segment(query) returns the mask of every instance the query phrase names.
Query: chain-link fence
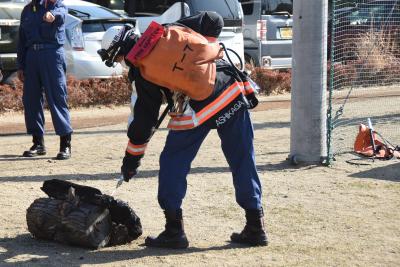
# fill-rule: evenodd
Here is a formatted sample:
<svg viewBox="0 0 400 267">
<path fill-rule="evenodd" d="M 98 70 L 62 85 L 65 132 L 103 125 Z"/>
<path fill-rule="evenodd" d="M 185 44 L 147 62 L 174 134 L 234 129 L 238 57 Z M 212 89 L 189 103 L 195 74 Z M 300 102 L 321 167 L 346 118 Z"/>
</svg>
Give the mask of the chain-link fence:
<svg viewBox="0 0 400 267">
<path fill-rule="evenodd" d="M 371 119 L 374 129 L 393 144 L 400 145 L 400 0 L 332 0 L 328 27 L 329 45 L 328 49 L 330 74 L 329 83 L 328 128 L 328 152 L 331 159 L 341 157 L 341 160 L 355 157 L 351 154 L 360 123 L 367 125 L 367 119 Z"/>
</svg>

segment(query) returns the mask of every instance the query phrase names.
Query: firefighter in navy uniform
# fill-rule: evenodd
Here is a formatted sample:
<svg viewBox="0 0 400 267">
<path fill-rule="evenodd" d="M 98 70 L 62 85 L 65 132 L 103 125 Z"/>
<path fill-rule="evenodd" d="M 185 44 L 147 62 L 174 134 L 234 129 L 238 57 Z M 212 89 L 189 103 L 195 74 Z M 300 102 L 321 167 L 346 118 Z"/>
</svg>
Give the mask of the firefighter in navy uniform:
<svg viewBox="0 0 400 267">
<path fill-rule="evenodd" d="M 43 102 L 44 104 L 43 91 L 46 96 L 56 134 L 60 136 L 60 149 L 56 158 L 62 160 L 71 158 L 71 138 L 72 128 L 70 122 L 70 115 L 67 103 L 66 68 L 65 57 L 63 45 L 66 39 L 65 30 L 65 18 L 67 13 L 67 9 L 62 0 L 33 0 L 25 6 L 21 14 L 21 24 L 19 30 L 19 39 L 17 51 L 18 77 L 24 84 L 23 91 L 23 102 L 25 114 L 25 121 L 28 134 L 33 135 L 33 146 L 28 150 L 23 153 L 23 157 L 33 157 L 39 155 L 45 155 L 46 151 L 44 143 L 44 127 L 45 119 L 43 111 Z"/>
<path fill-rule="evenodd" d="M 245 210 L 246 224 L 242 232 L 231 234 L 231 241 L 255 246 L 260 245 L 267 245 L 267 238 L 264 226 L 261 199 L 261 186 L 255 164 L 253 144 L 253 128 L 247 107 L 251 101 L 256 101 L 252 87 L 234 71 L 232 66 L 223 60 L 218 60 L 221 56 L 221 50 L 216 40 L 223 26 L 223 19 L 214 12 L 202 12 L 197 15 L 183 19 L 172 25 L 165 25 L 164 30 L 169 32 L 171 37 L 182 31 L 190 32 L 196 38 L 206 38 L 207 45 L 200 47 L 209 49 L 208 42 L 211 47 L 200 66 L 202 71 L 189 76 L 202 84 L 192 83 L 190 88 L 181 88 L 177 94 L 173 84 L 177 79 L 161 70 L 162 75 L 154 76 L 150 73 L 158 60 L 157 49 L 164 46 L 166 41 L 161 38 L 151 52 L 143 58 L 143 62 L 133 65 L 131 61 L 127 60 L 129 52 L 135 48 L 145 36 L 146 32 L 140 38 L 122 28 L 112 42 L 104 41 L 108 38 L 106 33 L 102 47 L 111 51 L 110 47 L 116 44 L 119 48 L 114 60 L 119 61 L 124 55 L 126 64 L 130 66 L 129 77 L 135 84 L 138 97 L 134 109 L 134 119 L 128 130 L 129 140 L 121 170 L 126 182 L 136 175 L 147 145 L 155 129 L 164 95 L 174 94 L 175 103 L 180 94 L 187 98 L 192 114 L 171 112 L 172 117 L 169 123 L 170 130 L 160 158 L 158 201 L 165 214 L 166 220 L 165 230 L 156 237 L 146 237 L 145 245 L 151 247 L 186 248 L 189 244 L 184 229 L 181 205 L 187 189 L 187 176 L 192 162 L 209 131 L 216 128 L 221 141 L 222 149 L 232 172 L 237 203 Z M 173 68 L 182 68 L 181 63 L 190 56 L 188 51 Z M 189 46 L 184 50 L 195 50 L 194 46 Z M 162 69 L 166 64 L 158 64 Z M 218 55 L 214 54 L 217 46 Z M 167 76 L 167 81 L 161 79 Z"/>
</svg>

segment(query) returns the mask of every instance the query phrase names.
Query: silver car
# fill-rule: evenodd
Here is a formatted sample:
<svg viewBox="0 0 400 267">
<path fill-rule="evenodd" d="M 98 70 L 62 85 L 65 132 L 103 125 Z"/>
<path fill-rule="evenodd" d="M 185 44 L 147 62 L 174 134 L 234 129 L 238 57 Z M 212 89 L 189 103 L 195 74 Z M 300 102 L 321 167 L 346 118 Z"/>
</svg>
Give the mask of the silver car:
<svg viewBox="0 0 400 267">
<path fill-rule="evenodd" d="M 68 14 L 66 18 L 66 29 L 67 41 L 64 46 L 67 64 L 67 74 L 71 75 L 78 79 L 97 78 L 107 78 L 122 75 L 123 69 L 119 64 L 113 68 L 107 67 L 101 60 L 96 51 L 101 48 L 101 41 L 105 31 L 110 27 L 130 23 L 137 27 L 135 18 L 129 18 L 104 7 L 84 1 L 76 0 L 63 0 L 68 9 Z M 6 75 L 5 79 L 11 76 L 17 69 L 16 56 L 19 21 L 21 12 L 23 8 L 29 1 L 23 0 L 12 0 L 8 1 L 0 0 L 0 15 L 8 16 L 5 18 L 0 18 L 0 30 L 3 34 L 0 37 L 0 59 L 3 63 L 3 71 Z"/>
<path fill-rule="evenodd" d="M 292 48 L 293 0 L 239 0 L 243 6 L 245 28 L 244 31 L 244 41 L 246 62 L 259 66 L 272 69 L 284 69 L 291 68 L 292 54 Z"/>
</svg>

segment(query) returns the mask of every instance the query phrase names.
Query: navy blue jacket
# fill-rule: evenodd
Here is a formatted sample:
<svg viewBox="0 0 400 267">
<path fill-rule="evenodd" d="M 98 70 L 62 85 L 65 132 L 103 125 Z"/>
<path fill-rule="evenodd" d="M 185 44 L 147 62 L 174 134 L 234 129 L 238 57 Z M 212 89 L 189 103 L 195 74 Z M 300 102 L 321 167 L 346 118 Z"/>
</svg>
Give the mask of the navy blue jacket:
<svg viewBox="0 0 400 267">
<path fill-rule="evenodd" d="M 162 104 L 163 96 L 163 91 L 168 92 L 169 90 L 144 79 L 137 68 L 131 66 L 129 74 L 130 81 L 135 81 L 136 92 L 138 97 L 134 107 L 134 119 L 130 125 L 127 134 L 132 144 L 139 145 L 148 143 L 155 129 L 159 115 L 160 108 Z M 201 34 L 213 37 L 218 37 L 223 27 L 223 21 L 221 16 L 213 12 L 201 12 L 200 14 L 179 20 L 176 24 L 189 27 Z M 217 69 L 217 76 L 214 91 L 210 97 L 202 101 L 196 101 L 190 100 L 190 106 L 197 112 L 217 98 L 223 91 L 236 81 L 233 73 L 225 71 L 230 69 L 225 67 L 231 65 L 223 60 L 216 61 Z M 140 160 L 145 155 L 132 155 L 126 152 L 124 160 L 124 164 L 129 164 L 131 168 L 137 168 L 140 164 Z M 224 110 L 229 108 L 236 103 L 232 101 L 232 104 L 227 106 Z M 211 125 L 215 124 L 214 120 L 208 120 Z M 129 159 L 129 163 L 125 162 Z"/>
<path fill-rule="evenodd" d="M 21 22 L 19 30 L 19 40 L 17 50 L 17 59 L 18 69 L 24 70 L 25 64 L 26 53 L 30 46 L 34 44 L 52 44 L 62 46 L 65 42 L 66 38 L 65 29 L 65 20 L 67 13 L 67 9 L 62 0 L 55 0 L 55 2 L 48 0 L 47 3 L 47 7 L 38 3 L 40 1 L 33 1 L 25 6 L 21 14 Z M 47 11 L 51 12 L 55 17 L 55 19 L 51 24 L 43 20 L 43 16 Z"/>
</svg>

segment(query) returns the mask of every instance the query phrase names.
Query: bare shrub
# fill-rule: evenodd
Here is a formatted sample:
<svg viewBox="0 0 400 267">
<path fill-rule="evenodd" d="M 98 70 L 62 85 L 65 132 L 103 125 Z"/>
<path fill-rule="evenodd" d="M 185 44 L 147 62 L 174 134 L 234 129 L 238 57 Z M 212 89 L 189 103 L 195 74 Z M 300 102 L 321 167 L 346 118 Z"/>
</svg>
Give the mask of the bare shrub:
<svg viewBox="0 0 400 267">
<path fill-rule="evenodd" d="M 23 109 L 22 98 L 22 85 L 19 81 L 15 88 L 9 85 L 0 85 L 0 113 L 3 113 L 9 111 L 18 111 Z"/>
<path fill-rule="evenodd" d="M 78 80 L 68 76 L 67 82 L 68 98 L 68 104 L 70 108 L 83 107 L 88 107 L 98 105 L 120 105 L 129 103 L 132 88 L 127 77 L 127 72 L 121 77 L 115 77 L 108 79 L 98 79 Z M 260 93 L 268 95 L 275 94 L 280 94 L 290 92 L 291 88 L 291 71 L 285 71 L 271 70 L 255 67 L 247 64 L 245 68 L 251 72 L 251 77 L 260 87 Z M 0 114 L 11 110 L 18 111 L 23 110 L 22 98 L 23 90 L 23 84 L 16 79 L 14 86 L 4 85 L 0 85 Z"/>
<path fill-rule="evenodd" d="M 397 65 L 399 60 L 398 58 L 399 44 L 395 34 L 389 31 L 374 31 L 372 30 L 365 33 L 361 34 L 356 43 L 354 48 L 360 64 L 357 64 L 357 71 L 359 74 L 359 83 L 368 84 L 377 84 L 385 83 L 396 77 L 400 74 L 397 67 L 392 68 Z"/>
<path fill-rule="evenodd" d="M 68 78 L 68 100 L 70 107 L 86 107 L 96 105 L 119 105 L 129 103 L 131 91 L 131 87 L 126 74 L 121 77 L 115 77 L 108 79 L 99 79 L 77 80 L 72 77 Z"/>
<path fill-rule="evenodd" d="M 256 67 L 251 73 L 251 77 L 260 87 L 260 93 L 263 94 L 268 95 L 281 94 L 286 93 L 291 91 L 291 71 L 289 70 L 285 71 L 273 70 Z"/>
<path fill-rule="evenodd" d="M 108 79 L 99 79 L 77 80 L 72 77 L 68 77 L 67 81 L 68 99 L 68 104 L 70 108 L 83 107 L 87 107 L 97 105 L 117 105 L 126 104 L 130 102 L 131 87 L 126 73 L 121 77 L 115 77 Z M 22 98 L 23 92 L 23 84 L 17 80 L 14 81 L 14 86 L 6 85 L 0 85 L 0 114 L 10 110 L 17 111 L 23 110 Z M 48 107 L 46 103 L 44 107 Z"/>
<path fill-rule="evenodd" d="M 335 90 L 339 87 L 344 87 L 353 85 L 354 82 L 357 78 L 357 65 L 360 63 L 356 60 L 350 60 L 348 61 L 342 62 L 338 62 L 333 64 L 333 66 L 331 62 L 328 62 L 327 72 L 328 74 L 328 88 L 329 88 L 331 81 L 331 68 L 333 67 L 334 82 Z"/>
</svg>

